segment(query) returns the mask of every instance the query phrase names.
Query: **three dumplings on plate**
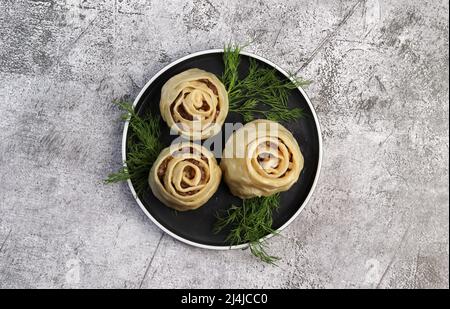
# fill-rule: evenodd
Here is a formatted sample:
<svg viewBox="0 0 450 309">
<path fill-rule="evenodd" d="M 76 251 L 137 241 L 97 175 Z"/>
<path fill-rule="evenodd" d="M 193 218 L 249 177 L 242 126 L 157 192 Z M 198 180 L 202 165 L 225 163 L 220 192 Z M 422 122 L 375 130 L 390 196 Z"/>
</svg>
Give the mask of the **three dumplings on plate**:
<svg viewBox="0 0 450 309">
<path fill-rule="evenodd" d="M 193 68 L 172 77 L 164 84 L 161 91 L 160 110 L 163 120 L 179 134 L 189 140 L 164 148 L 154 163 L 149 174 L 149 185 L 154 195 L 167 206 L 182 211 L 197 209 L 205 204 L 218 189 L 222 175 L 232 194 L 244 199 L 260 196 L 267 196 L 287 190 L 297 181 L 303 168 L 304 160 L 298 144 L 292 134 L 280 124 L 267 120 L 257 120 L 250 122 L 232 134 L 226 143 L 219 167 L 213 154 L 206 148 L 193 142 L 206 139 L 219 133 L 227 115 L 229 107 L 228 94 L 224 85 L 214 74 L 199 69 Z"/>
</svg>

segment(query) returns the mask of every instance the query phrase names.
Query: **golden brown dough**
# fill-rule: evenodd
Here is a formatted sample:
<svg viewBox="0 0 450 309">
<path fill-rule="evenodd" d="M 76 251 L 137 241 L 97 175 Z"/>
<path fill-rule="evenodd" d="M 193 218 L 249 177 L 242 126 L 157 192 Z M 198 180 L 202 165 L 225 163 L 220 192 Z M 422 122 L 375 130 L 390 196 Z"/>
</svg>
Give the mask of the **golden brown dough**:
<svg viewBox="0 0 450 309">
<path fill-rule="evenodd" d="M 185 142 L 163 149 L 153 165 L 149 175 L 149 184 L 152 191 L 157 198 L 167 206 L 180 211 L 192 210 L 200 207 L 206 203 L 216 191 L 219 185 L 221 178 L 221 171 L 212 153 L 203 146 L 189 142 Z"/>
<path fill-rule="evenodd" d="M 255 120 L 247 124 L 232 134 L 226 143 L 222 159 L 220 165 L 223 172 L 225 181 L 234 195 L 244 199 L 259 196 L 268 196 L 278 192 L 286 191 L 297 181 L 303 168 L 304 160 L 297 142 L 291 133 L 281 125 L 275 122 L 267 120 Z"/>
<path fill-rule="evenodd" d="M 196 140 L 205 139 L 218 133 L 222 126 L 228 113 L 228 95 L 224 86 L 221 82 L 214 74 L 195 68 L 193 68 L 176 75 L 169 79 L 164 85 L 161 92 L 160 109 L 162 117 L 171 128 L 175 128 L 178 133 L 192 140 Z"/>
</svg>

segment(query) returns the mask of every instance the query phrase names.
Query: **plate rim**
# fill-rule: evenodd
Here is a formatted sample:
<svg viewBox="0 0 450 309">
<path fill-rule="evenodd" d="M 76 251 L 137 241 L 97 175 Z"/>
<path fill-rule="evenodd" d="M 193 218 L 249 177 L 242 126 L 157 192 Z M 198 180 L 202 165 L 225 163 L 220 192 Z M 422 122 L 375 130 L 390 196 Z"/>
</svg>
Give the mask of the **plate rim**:
<svg viewBox="0 0 450 309">
<path fill-rule="evenodd" d="M 322 137 L 320 125 L 317 114 L 306 92 L 299 85 L 298 89 L 305 99 L 312 113 L 317 130 L 319 146 L 319 155 L 317 168 L 313 183 L 309 192 L 305 199 L 293 216 L 273 233 L 267 235 L 259 240 L 263 241 L 268 239 L 279 233 L 292 223 L 297 218 L 308 203 L 314 192 L 318 182 L 321 170 L 323 153 L 322 142 Z M 164 232 L 176 239 L 192 246 L 206 249 L 219 250 L 243 249 L 248 247 L 249 243 L 234 245 L 226 245 L 220 246 L 212 245 L 208 245 L 189 240 L 171 231 L 164 226 L 150 214 L 139 198 L 130 179 L 128 179 L 127 184 L 134 198 L 141 209 L 152 222 Z M 172 67 L 179 63 L 191 58 L 207 54 L 219 53 L 223 53 L 225 49 L 209 49 L 205 50 L 199 51 L 187 55 L 175 60 L 162 68 L 144 85 L 134 101 L 132 107 L 134 109 L 147 89 L 159 76 Z M 283 69 L 269 60 L 252 52 L 240 51 L 240 54 L 257 59 L 265 63 L 274 68 L 291 80 L 293 80 L 291 76 Z M 122 161 L 126 161 L 127 152 L 126 141 L 129 124 L 129 121 L 125 121 L 122 138 Z"/>
</svg>

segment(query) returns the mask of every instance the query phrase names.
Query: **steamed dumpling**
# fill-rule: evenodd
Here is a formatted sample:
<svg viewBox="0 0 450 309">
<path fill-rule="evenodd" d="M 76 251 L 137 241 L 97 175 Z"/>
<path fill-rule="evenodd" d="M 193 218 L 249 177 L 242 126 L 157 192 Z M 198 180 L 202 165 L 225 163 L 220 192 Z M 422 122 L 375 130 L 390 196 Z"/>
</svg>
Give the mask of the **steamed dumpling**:
<svg viewBox="0 0 450 309">
<path fill-rule="evenodd" d="M 286 191 L 297 181 L 304 165 L 304 160 L 298 144 L 292 134 L 285 128 L 281 125 L 275 122 L 267 120 L 255 120 L 247 124 L 232 134 L 226 143 L 222 159 L 220 165 L 224 175 L 224 179 L 230 189 L 232 194 L 243 199 L 259 196 L 268 196 L 278 192 Z"/>
<path fill-rule="evenodd" d="M 197 68 L 193 68 L 176 75 L 169 79 L 164 85 L 161 92 L 160 109 L 162 117 L 167 123 L 169 127 L 173 128 L 181 135 L 192 140 L 201 140 L 217 134 L 220 130 L 228 113 L 228 95 L 224 86 L 218 78 L 213 74 Z"/>
<path fill-rule="evenodd" d="M 154 195 L 163 203 L 167 206 L 180 211 L 190 210 L 198 208 L 205 204 L 216 191 L 220 183 L 221 177 L 221 171 L 212 153 L 203 146 L 189 142 L 183 142 L 163 149 L 153 165 L 149 175 L 149 185 Z"/>
</svg>

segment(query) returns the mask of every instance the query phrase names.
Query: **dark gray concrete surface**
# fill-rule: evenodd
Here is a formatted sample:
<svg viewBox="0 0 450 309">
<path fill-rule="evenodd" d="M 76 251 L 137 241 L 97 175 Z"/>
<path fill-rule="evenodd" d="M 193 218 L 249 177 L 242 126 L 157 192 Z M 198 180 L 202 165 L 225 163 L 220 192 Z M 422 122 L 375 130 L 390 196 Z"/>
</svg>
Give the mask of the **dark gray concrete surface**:
<svg viewBox="0 0 450 309">
<path fill-rule="evenodd" d="M 192 1 L 82 0 L 0 1 L 0 288 L 34 287 L 205 288 L 331 288 L 449 288 L 449 260 L 449 52 L 448 1 L 397 0 L 285 1 L 196 0 Z M 300 217 L 279 236 L 269 240 L 271 251 L 282 257 L 277 267 L 260 263 L 246 251 L 210 251 L 187 246 L 162 233 L 140 210 L 125 185 L 104 185 L 101 179 L 119 166 L 122 124 L 116 120 L 120 112 L 110 103 L 113 98 L 134 97 L 154 73 L 177 58 L 199 50 L 222 47 L 227 41 L 252 43 L 246 48 L 314 82 L 307 90 L 321 122 L 324 141 L 324 158 L 322 174 L 313 198 Z"/>
</svg>

